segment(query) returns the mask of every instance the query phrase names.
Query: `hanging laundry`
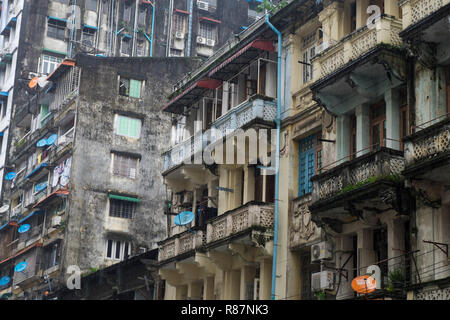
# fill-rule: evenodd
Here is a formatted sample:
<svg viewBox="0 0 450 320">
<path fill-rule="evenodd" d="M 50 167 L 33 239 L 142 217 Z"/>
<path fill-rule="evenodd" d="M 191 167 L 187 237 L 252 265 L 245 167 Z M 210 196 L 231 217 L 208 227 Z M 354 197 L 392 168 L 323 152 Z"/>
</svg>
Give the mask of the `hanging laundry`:
<svg viewBox="0 0 450 320">
<path fill-rule="evenodd" d="M 65 187 L 68 183 L 69 181 L 70 173 L 72 158 L 68 158 L 65 162 L 64 168 L 60 181 L 61 186 Z"/>
<path fill-rule="evenodd" d="M 53 171 L 52 188 L 56 187 L 58 184 L 60 176 L 59 171 L 59 169 L 60 165 L 56 167 L 55 167 Z"/>
</svg>

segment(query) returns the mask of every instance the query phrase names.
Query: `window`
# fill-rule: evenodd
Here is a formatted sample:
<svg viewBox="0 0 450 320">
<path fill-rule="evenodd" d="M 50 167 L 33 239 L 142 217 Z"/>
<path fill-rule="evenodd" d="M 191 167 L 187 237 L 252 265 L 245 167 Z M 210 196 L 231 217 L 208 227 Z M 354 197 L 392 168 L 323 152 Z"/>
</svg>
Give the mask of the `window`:
<svg viewBox="0 0 450 320">
<path fill-rule="evenodd" d="M 131 19 L 131 6 L 129 5 L 125 5 L 124 9 L 123 16 L 124 21 L 129 22 Z"/>
<path fill-rule="evenodd" d="M 121 115 L 117 115 L 116 118 L 116 134 L 134 138 L 138 138 L 140 137 L 141 125 L 141 121 L 140 119 L 132 118 L 125 116 Z"/>
<path fill-rule="evenodd" d="M 122 37 L 121 44 L 121 53 L 124 54 L 130 55 L 131 53 L 131 43 L 132 45 L 131 37 Z"/>
<path fill-rule="evenodd" d="M 86 10 L 97 11 L 97 0 L 86 0 Z"/>
<path fill-rule="evenodd" d="M 400 91 L 400 137 L 400 149 L 403 150 L 404 148 L 403 138 L 409 135 L 409 128 L 408 115 L 407 94 L 407 90 L 405 89 Z"/>
<path fill-rule="evenodd" d="M 145 26 L 146 22 L 147 11 L 145 7 L 140 7 L 138 17 L 138 24 L 141 26 Z"/>
<path fill-rule="evenodd" d="M 119 95 L 126 96 L 134 98 L 141 98 L 141 95 L 142 81 L 132 79 L 128 79 L 120 76 Z"/>
<path fill-rule="evenodd" d="M 135 212 L 136 205 L 134 202 L 122 200 L 114 199 L 110 199 L 110 207 L 109 216 L 114 217 L 128 219 L 132 219 L 133 215 Z"/>
<path fill-rule="evenodd" d="M 185 33 L 185 31 L 186 19 L 184 15 L 178 14 L 174 14 L 173 17 L 173 28 L 175 32 L 180 32 Z"/>
<path fill-rule="evenodd" d="M 350 7 L 350 33 L 356 30 L 356 25 L 357 27 L 356 20 L 357 10 L 356 5 L 357 7 L 356 1 L 352 3 Z"/>
<path fill-rule="evenodd" d="M 49 19 L 48 21 L 48 25 L 47 36 L 53 38 L 61 40 L 65 40 L 65 33 L 66 23 L 65 21 L 53 19 Z"/>
<path fill-rule="evenodd" d="M 50 117 L 49 106 L 47 105 L 41 105 L 40 122 L 41 122 L 40 125 L 42 127 L 47 123 Z"/>
<path fill-rule="evenodd" d="M 42 56 L 41 69 L 41 73 L 47 75 L 53 72 L 56 67 L 61 63 L 63 59 L 53 56 L 48 55 L 44 55 Z"/>
<path fill-rule="evenodd" d="M 311 192 L 312 190 L 312 183 L 310 179 L 315 173 L 316 164 L 315 160 L 316 154 L 316 135 L 312 135 L 304 139 L 300 140 L 299 145 L 299 168 L 298 195 L 301 196 Z"/>
<path fill-rule="evenodd" d="M 130 256 L 131 250 L 131 245 L 129 242 L 116 240 L 107 240 L 106 245 L 106 258 L 108 259 L 117 260 L 121 260 L 119 261 L 125 260 Z"/>
<path fill-rule="evenodd" d="M 209 23 L 199 23 L 199 36 L 211 40 L 215 40 L 215 26 Z"/>
<path fill-rule="evenodd" d="M 82 41 L 83 45 L 94 47 L 95 45 L 95 36 L 96 30 L 92 28 L 90 28 L 84 27 L 83 30 L 83 34 L 82 32 L 83 39 Z"/>
<path fill-rule="evenodd" d="M 313 74 L 313 67 L 311 61 L 311 59 L 315 56 L 316 32 L 315 32 L 302 39 L 303 56 L 302 54 L 303 61 L 302 59 L 303 65 L 302 63 L 303 69 L 303 83 L 305 84 L 311 80 L 312 80 Z"/>
<path fill-rule="evenodd" d="M 143 40 L 138 39 L 136 45 L 136 56 L 138 56 L 142 57 L 146 55 L 145 52 L 146 47 L 145 45 L 145 41 Z"/>
<path fill-rule="evenodd" d="M 113 153 L 112 155 L 113 159 L 113 174 L 116 175 L 129 178 L 134 179 L 136 178 L 138 162 L 138 158 L 117 154 Z"/>
<path fill-rule="evenodd" d="M 0 102 L 1 114 L 1 118 L 4 118 L 6 114 L 7 108 L 7 101 L 2 101 Z"/>
<path fill-rule="evenodd" d="M 357 128 L 357 121 L 356 116 L 353 115 L 350 120 L 350 160 L 354 159 L 357 155 L 356 152 L 357 152 Z M 358 150 L 358 151 L 362 151 L 360 150 Z"/>
<path fill-rule="evenodd" d="M 175 57 L 179 57 L 183 56 L 183 51 L 181 50 L 171 48 L 170 51 L 170 56 Z"/>
<path fill-rule="evenodd" d="M 60 264 L 60 247 L 61 243 L 58 241 L 44 248 L 44 270 L 46 270 Z"/>
</svg>

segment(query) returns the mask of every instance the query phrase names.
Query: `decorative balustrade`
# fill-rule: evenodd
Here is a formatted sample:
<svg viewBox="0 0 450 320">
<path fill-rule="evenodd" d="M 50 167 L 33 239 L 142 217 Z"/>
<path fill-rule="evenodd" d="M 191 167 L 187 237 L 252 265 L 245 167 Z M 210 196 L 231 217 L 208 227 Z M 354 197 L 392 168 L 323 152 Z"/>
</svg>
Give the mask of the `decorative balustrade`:
<svg viewBox="0 0 450 320">
<path fill-rule="evenodd" d="M 258 96 L 246 101 L 232 109 L 212 123 L 211 128 L 214 128 L 224 136 L 248 124 L 255 119 L 259 119 L 270 122 L 276 118 L 277 111 L 276 102 L 262 99 Z M 176 145 L 164 154 L 164 171 L 168 170 L 184 162 L 189 163 L 192 156 L 206 147 L 209 139 L 211 143 L 217 141 L 219 137 L 207 137 L 207 135 L 202 133 L 198 133 L 186 140 Z"/>
<path fill-rule="evenodd" d="M 312 200 L 313 203 L 324 199 L 332 197 L 350 190 L 354 190 L 363 185 L 381 179 L 389 179 L 394 181 L 398 180 L 399 176 L 405 168 L 405 161 L 403 157 L 403 153 L 399 151 L 386 148 L 382 148 L 378 151 L 374 152 L 359 157 L 351 161 L 346 162 L 312 178 L 313 185 Z"/>
<path fill-rule="evenodd" d="M 403 28 L 407 28 L 409 25 L 414 24 L 425 18 L 434 12 L 435 12 L 444 6 L 450 3 L 450 0 L 405 0 L 400 2 L 400 4 L 402 11 Z"/>
<path fill-rule="evenodd" d="M 225 238 L 254 227 L 266 228 L 273 232 L 274 222 L 274 209 L 273 205 L 267 204 L 262 205 L 250 204 L 246 205 L 219 216 L 210 221 L 207 226 L 207 234 L 206 241 L 208 244 Z"/>
<path fill-rule="evenodd" d="M 398 34 L 402 28 L 401 22 L 391 17 L 383 16 L 376 22 L 376 26 L 372 28 L 365 26 L 357 30 L 345 37 L 339 42 L 335 44 L 316 56 L 313 60 L 314 73 L 316 76 L 315 81 L 332 73 L 351 61 L 356 59 L 369 51 L 378 45 L 382 43 L 400 47 L 402 45 L 402 41 Z"/>
<path fill-rule="evenodd" d="M 450 151 L 450 118 L 447 119 L 420 131 L 416 132 L 416 133 L 405 138 L 405 156 L 407 168 L 412 166 L 420 162 L 421 163 L 432 160 L 441 156 L 449 155 Z"/>
<path fill-rule="evenodd" d="M 206 243 L 205 235 L 204 231 L 200 230 L 187 231 L 176 235 L 163 241 L 163 243 L 159 245 L 159 251 L 158 260 L 163 261 L 177 256 L 195 249 L 198 249 Z"/>
<path fill-rule="evenodd" d="M 59 78 L 57 82 L 57 86 L 52 100 L 49 107 L 52 112 L 60 110 L 76 97 L 78 96 L 79 92 L 79 83 L 80 69 L 77 67 L 73 67 Z"/>
</svg>

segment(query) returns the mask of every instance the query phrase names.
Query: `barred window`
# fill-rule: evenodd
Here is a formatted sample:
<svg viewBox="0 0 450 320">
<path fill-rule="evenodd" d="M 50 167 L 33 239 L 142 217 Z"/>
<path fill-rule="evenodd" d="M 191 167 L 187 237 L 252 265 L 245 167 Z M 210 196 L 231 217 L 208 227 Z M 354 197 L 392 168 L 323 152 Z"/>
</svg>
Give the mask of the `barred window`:
<svg viewBox="0 0 450 320">
<path fill-rule="evenodd" d="M 128 201 L 114 199 L 110 199 L 110 212 L 109 216 L 114 217 L 128 219 L 132 219 L 134 213 L 136 208 L 136 204 L 132 202 Z"/>
<path fill-rule="evenodd" d="M 122 261 L 128 259 L 131 253 L 131 246 L 130 242 L 125 241 L 115 240 L 108 239 L 106 242 L 106 257 L 107 259 L 118 260 Z"/>
<path fill-rule="evenodd" d="M 66 22 L 57 20 L 53 20 L 51 19 L 48 21 L 48 25 L 47 36 L 53 38 L 61 40 L 65 40 L 65 34 Z"/>
<path fill-rule="evenodd" d="M 138 160 L 137 158 L 113 153 L 113 174 L 116 175 L 125 177 L 133 179 L 136 179 Z"/>
</svg>

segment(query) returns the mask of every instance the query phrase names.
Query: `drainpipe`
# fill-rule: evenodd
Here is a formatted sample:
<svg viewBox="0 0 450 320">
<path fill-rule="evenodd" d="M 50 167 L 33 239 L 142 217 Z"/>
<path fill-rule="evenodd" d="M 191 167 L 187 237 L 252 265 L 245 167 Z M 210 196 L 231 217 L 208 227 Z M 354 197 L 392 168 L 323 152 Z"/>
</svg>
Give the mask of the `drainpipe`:
<svg viewBox="0 0 450 320">
<path fill-rule="evenodd" d="M 152 3 L 152 28 L 151 32 L 150 49 L 150 56 L 151 58 L 153 53 L 153 49 L 154 31 L 155 13 L 155 5 L 156 4 Z"/>
<path fill-rule="evenodd" d="M 278 230 L 279 199 L 279 173 L 280 151 L 280 138 L 281 116 L 281 82 L 282 40 L 282 36 L 281 32 L 274 27 L 269 20 L 269 15 L 267 12 L 265 21 L 268 26 L 277 34 L 278 38 L 278 50 L 277 54 L 278 56 L 277 63 L 278 61 L 277 70 L 277 117 L 274 121 L 276 122 L 277 127 L 277 131 L 275 169 L 275 197 L 274 220 L 274 234 L 272 274 L 272 283 L 271 300 L 275 300 L 276 275 L 277 269 L 276 267 L 277 263 Z"/>
<path fill-rule="evenodd" d="M 132 48 L 131 57 L 135 56 L 136 47 L 137 39 L 137 28 L 138 20 L 139 0 L 136 0 L 135 4 L 135 8 L 134 25 L 134 31 Z"/>
<path fill-rule="evenodd" d="M 189 13 L 190 11 L 189 18 L 188 32 L 187 47 L 186 56 L 188 57 L 192 55 L 190 54 L 191 50 L 191 46 L 192 28 L 193 4 L 193 0 L 189 0 Z"/>
</svg>

